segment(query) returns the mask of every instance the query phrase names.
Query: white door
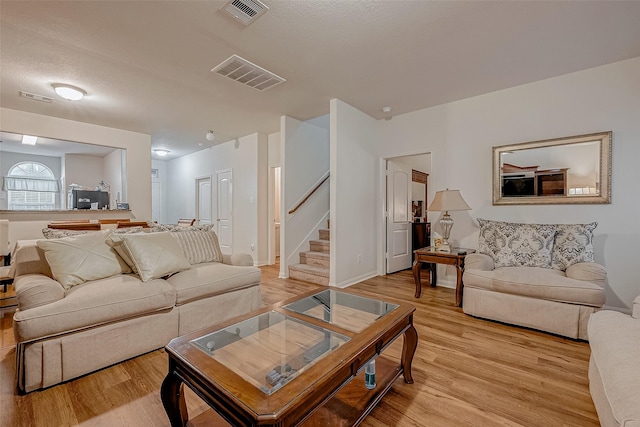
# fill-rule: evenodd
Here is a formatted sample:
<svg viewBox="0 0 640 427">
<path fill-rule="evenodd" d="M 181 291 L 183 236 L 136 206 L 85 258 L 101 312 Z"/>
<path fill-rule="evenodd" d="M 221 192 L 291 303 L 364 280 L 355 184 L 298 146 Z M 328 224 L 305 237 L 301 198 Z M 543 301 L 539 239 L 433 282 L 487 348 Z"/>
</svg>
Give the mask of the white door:
<svg viewBox="0 0 640 427">
<path fill-rule="evenodd" d="M 211 224 L 211 212 L 212 208 L 211 199 L 211 177 L 196 178 L 196 186 L 197 190 L 196 195 L 196 218 L 197 224 L 203 225 L 207 224 Z"/>
<path fill-rule="evenodd" d="M 220 246 L 223 253 L 228 254 L 232 254 L 232 209 L 233 203 L 232 180 L 232 170 L 217 172 L 217 205 L 216 209 L 217 221 L 217 232 Z"/>
<path fill-rule="evenodd" d="M 411 197 L 411 169 L 406 166 L 404 166 L 388 160 L 387 168 L 387 273 L 391 273 L 409 268 L 411 267 L 411 226 L 410 219 Z"/>
<path fill-rule="evenodd" d="M 162 210 L 161 183 L 153 180 L 152 185 L 152 221 L 159 222 L 157 223 L 162 223 Z"/>
</svg>

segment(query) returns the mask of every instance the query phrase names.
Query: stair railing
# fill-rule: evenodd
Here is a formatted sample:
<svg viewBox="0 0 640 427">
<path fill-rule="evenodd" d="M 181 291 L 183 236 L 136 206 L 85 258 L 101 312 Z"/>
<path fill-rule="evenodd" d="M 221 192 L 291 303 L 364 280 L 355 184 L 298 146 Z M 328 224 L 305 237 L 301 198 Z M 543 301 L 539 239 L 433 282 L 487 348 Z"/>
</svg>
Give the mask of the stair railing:
<svg viewBox="0 0 640 427">
<path fill-rule="evenodd" d="M 305 202 L 307 202 L 310 197 L 321 187 L 324 182 L 328 180 L 331 172 L 327 171 L 315 186 L 309 191 L 303 197 L 288 213 L 291 214 L 295 213 Z"/>
</svg>

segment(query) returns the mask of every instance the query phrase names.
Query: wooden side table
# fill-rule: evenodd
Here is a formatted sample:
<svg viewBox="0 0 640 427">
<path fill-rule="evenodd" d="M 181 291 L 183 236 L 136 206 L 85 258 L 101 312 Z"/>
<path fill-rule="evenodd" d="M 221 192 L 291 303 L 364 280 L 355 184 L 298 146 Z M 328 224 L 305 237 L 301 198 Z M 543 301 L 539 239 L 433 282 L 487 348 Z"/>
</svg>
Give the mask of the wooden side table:
<svg viewBox="0 0 640 427">
<path fill-rule="evenodd" d="M 419 298 L 421 294 L 421 280 L 420 275 L 422 263 L 454 265 L 457 271 L 456 294 L 456 306 L 460 307 L 462 304 L 462 296 L 463 288 L 462 277 L 464 270 L 464 260 L 466 255 L 470 253 L 474 253 L 475 249 L 452 247 L 450 252 L 437 252 L 434 247 L 425 247 L 414 251 L 415 259 L 412 270 L 416 287 L 415 297 Z M 435 264 L 430 269 L 431 274 L 430 281 L 431 287 L 436 287 L 437 275 Z"/>
</svg>

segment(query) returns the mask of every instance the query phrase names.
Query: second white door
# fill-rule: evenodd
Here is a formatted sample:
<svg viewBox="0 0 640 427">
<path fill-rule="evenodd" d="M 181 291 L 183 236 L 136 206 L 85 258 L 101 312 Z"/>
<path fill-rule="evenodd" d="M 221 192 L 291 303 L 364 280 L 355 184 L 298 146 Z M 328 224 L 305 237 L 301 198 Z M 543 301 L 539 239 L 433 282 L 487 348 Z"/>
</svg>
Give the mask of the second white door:
<svg viewBox="0 0 640 427">
<path fill-rule="evenodd" d="M 217 223 L 217 230 L 220 247 L 223 253 L 228 254 L 232 254 L 232 233 L 233 223 L 232 219 L 233 215 L 233 197 L 232 174 L 231 170 L 219 171 L 216 176 L 217 188 L 217 205 L 216 209 Z"/>
</svg>

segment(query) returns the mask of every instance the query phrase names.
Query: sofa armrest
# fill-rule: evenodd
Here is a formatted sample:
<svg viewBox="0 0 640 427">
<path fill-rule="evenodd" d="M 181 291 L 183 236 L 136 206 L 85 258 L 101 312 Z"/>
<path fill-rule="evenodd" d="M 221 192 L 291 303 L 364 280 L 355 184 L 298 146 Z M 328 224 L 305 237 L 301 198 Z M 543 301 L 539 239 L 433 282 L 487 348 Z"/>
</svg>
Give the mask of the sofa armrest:
<svg viewBox="0 0 640 427">
<path fill-rule="evenodd" d="M 594 262 L 581 262 L 569 266 L 566 271 L 566 277 L 578 280 L 587 281 L 598 285 L 604 288 L 607 278 L 607 274 L 604 266 Z"/>
<path fill-rule="evenodd" d="M 45 275 L 41 274 L 29 274 L 20 276 L 14 282 L 19 309 L 23 311 L 36 307 L 44 305 L 63 299 L 65 295 L 65 291 L 63 287 L 60 283 Z"/>
<path fill-rule="evenodd" d="M 640 319 L 640 294 L 634 301 L 633 306 L 632 317 L 638 319 Z"/>
<path fill-rule="evenodd" d="M 485 271 L 489 271 L 494 270 L 495 266 L 493 259 L 489 255 L 478 253 L 470 253 L 465 258 L 465 269 L 472 269 Z"/>
<path fill-rule="evenodd" d="M 251 255 L 246 253 L 237 253 L 239 254 L 225 255 L 223 253 L 223 263 L 226 264 L 238 266 L 253 266 L 253 259 Z"/>
<path fill-rule="evenodd" d="M 17 278 L 22 275 L 31 274 L 41 274 L 52 277 L 52 274 L 48 263 L 45 258 L 44 251 L 37 246 L 37 240 L 22 240 L 17 242 L 14 251 L 16 252 L 12 255 L 11 268 L 11 277 Z"/>
</svg>

